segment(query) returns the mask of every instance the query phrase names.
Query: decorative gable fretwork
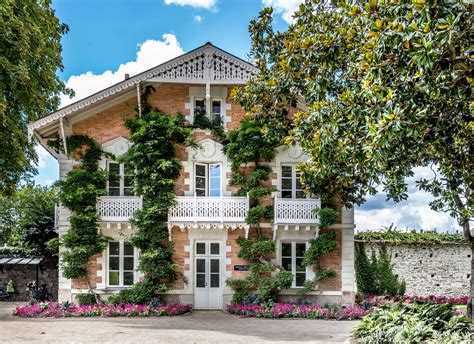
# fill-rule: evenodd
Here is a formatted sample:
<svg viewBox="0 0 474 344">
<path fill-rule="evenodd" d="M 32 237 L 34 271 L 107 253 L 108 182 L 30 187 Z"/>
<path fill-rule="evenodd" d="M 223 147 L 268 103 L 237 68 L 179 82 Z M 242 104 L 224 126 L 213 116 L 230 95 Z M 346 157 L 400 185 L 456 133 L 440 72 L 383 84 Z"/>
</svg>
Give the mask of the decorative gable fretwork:
<svg viewBox="0 0 474 344">
<path fill-rule="evenodd" d="M 150 82 L 168 82 L 201 84 L 206 85 L 206 95 L 210 93 L 210 85 L 215 84 L 245 84 L 251 77 L 257 73 L 257 68 L 251 64 L 232 55 L 214 46 L 210 43 L 208 43 L 192 51 L 114 85 L 90 96 L 67 106 L 59 110 L 28 125 L 29 136 L 32 137 L 34 131 L 57 121 L 61 118 L 83 111 L 90 106 L 98 102 L 104 101 L 110 96 L 118 97 L 127 93 L 138 91 L 141 83 Z"/>
<path fill-rule="evenodd" d="M 248 81 L 256 72 L 256 68 L 248 63 L 241 60 L 210 45 L 206 45 L 204 49 L 198 49 L 192 53 L 186 54 L 177 59 L 171 64 L 162 69 L 155 72 L 153 77 L 147 80 L 154 82 L 183 82 L 200 83 L 205 84 L 209 82 L 213 84 L 227 83 L 234 84 L 242 84 Z"/>
</svg>

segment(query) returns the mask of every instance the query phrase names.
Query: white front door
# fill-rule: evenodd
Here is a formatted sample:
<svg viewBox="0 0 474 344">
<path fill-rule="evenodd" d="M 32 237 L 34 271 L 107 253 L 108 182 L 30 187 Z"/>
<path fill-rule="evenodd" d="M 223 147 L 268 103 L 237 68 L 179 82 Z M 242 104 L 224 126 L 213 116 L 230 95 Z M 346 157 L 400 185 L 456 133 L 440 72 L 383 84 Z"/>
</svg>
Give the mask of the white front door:
<svg viewBox="0 0 474 344">
<path fill-rule="evenodd" d="M 222 280 L 221 265 L 222 261 L 221 257 L 222 251 L 221 243 L 217 241 L 196 241 L 194 249 L 195 254 L 194 261 L 194 307 L 197 309 L 222 309 Z"/>
</svg>

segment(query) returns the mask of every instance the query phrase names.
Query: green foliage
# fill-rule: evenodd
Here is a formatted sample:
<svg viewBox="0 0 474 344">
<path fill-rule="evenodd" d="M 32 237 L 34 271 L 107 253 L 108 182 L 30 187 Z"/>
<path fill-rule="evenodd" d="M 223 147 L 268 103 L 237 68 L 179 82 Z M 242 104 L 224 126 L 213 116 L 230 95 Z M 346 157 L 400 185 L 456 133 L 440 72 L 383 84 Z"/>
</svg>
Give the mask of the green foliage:
<svg viewBox="0 0 474 344">
<path fill-rule="evenodd" d="M 205 110 L 200 108 L 194 112 L 194 119 L 192 127 L 202 129 L 209 129 L 214 136 L 216 138 L 221 141 L 225 139 L 226 136 L 223 125 L 222 118 L 217 117 L 210 119 Z"/>
<path fill-rule="evenodd" d="M 364 295 L 377 295 L 404 296 L 406 289 L 406 283 L 394 274 L 390 256 L 385 246 L 380 249 L 378 258 L 374 250 L 373 249 L 370 261 L 366 254 L 364 244 L 362 243 L 358 245 L 356 252 L 355 270 L 357 289 L 358 293 Z"/>
<path fill-rule="evenodd" d="M 251 240 L 239 237 L 236 241 L 240 248 L 238 255 L 238 257 L 247 260 L 253 260 L 261 258 L 259 257 L 267 258 L 275 252 L 275 242 L 265 237 L 260 237 L 256 239 Z"/>
<path fill-rule="evenodd" d="M 406 288 L 404 281 L 399 281 L 398 277 L 393 273 L 393 266 L 388 252 L 385 246 L 382 246 L 379 252 L 379 256 L 377 260 L 377 269 L 375 275 L 376 278 L 377 294 L 382 295 L 389 295 L 393 296 L 398 295 L 403 295 L 402 293 Z"/>
<path fill-rule="evenodd" d="M 30 255 L 38 255 L 53 254 L 57 253 L 57 248 L 53 250 L 48 250 L 47 241 L 58 237 L 54 227 L 54 207 L 58 200 L 57 189 L 39 186 L 27 185 L 16 191 L 10 196 L 0 195 L 0 245 L 4 245 L 17 248 L 25 254 Z"/>
<path fill-rule="evenodd" d="M 340 215 L 340 213 L 336 210 L 332 208 L 328 207 L 324 207 L 324 208 L 319 209 L 319 227 L 323 229 L 328 227 L 336 222 Z"/>
<path fill-rule="evenodd" d="M 275 251 L 275 244 L 273 240 L 262 237 L 251 240 L 240 237 L 236 240 L 240 247 L 238 257 L 252 262 L 250 268 L 249 273 L 244 279 L 227 279 L 226 283 L 234 292 L 231 303 L 241 303 L 246 302 L 246 299 L 253 294 L 257 294 L 255 302 L 262 302 L 275 301 L 278 295 L 281 290 L 290 288 L 293 280 L 293 276 L 291 272 L 285 271 L 277 271 L 276 266 L 266 261 Z"/>
<path fill-rule="evenodd" d="M 320 258 L 334 251 L 337 246 L 336 237 L 336 232 L 332 230 L 327 232 L 321 233 L 315 238 L 309 241 L 309 247 L 305 252 L 303 262 L 302 261 L 303 266 L 314 266 L 316 272 L 313 280 L 306 280 L 303 287 L 298 293 L 303 297 L 309 292 L 313 290 L 317 284 L 326 279 L 334 277 L 337 274 L 332 269 L 320 267 Z M 324 220 L 331 225 L 330 221 Z M 322 209 L 330 209 L 328 208 L 320 209 L 320 214 Z M 327 212 L 331 214 L 333 212 Z"/>
<path fill-rule="evenodd" d="M 358 293 L 365 295 L 376 295 L 375 276 L 375 269 L 373 269 L 373 265 L 367 256 L 365 251 L 365 247 L 363 243 L 362 243 L 357 246 L 356 252 L 355 269 L 355 273 L 357 289 Z M 374 261 L 374 258 L 371 259 Z"/>
<path fill-rule="evenodd" d="M 472 158 L 472 144 L 474 137 L 472 126 L 473 105 L 472 100 L 473 81 L 472 72 L 472 38 L 470 34 L 474 17 L 471 4 L 466 1 L 442 1 L 382 2 L 372 1 L 356 2 L 309 0 L 304 2 L 294 14 L 295 23 L 282 32 L 274 32 L 272 25 L 272 9 L 265 8 L 250 26 L 252 45 L 251 54 L 261 72 L 238 93 L 237 98 L 246 110 L 273 126 L 285 125 L 281 120 L 281 108 L 296 100 L 306 105 L 305 110 L 295 114 L 289 141 L 300 144 L 310 160 L 301 166 L 302 180 L 316 196 L 339 195 L 344 205 L 362 204 L 367 194 L 375 194 L 381 185 L 390 200 L 401 201 L 407 198 L 407 179 L 413 176 L 413 167 L 430 166 L 434 172 L 432 176 L 418 180 L 418 187 L 433 194 L 434 200 L 429 204 L 433 210 L 449 212 L 463 228 L 466 239 L 471 239 L 469 221 L 474 216 Z"/>
<path fill-rule="evenodd" d="M 99 168 L 99 161 L 103 153 L 99 144 L 87 136 L 74 135 L 67 138 L 66 143 L 68 152 L 75 160 L 80 161 L 80 165 L 76 167 L 68 173 L 66 179 L 57 183 L 60 189 L 59 196 L 62 205 L 71 210 L 72 214 L 69 219 L 70 227 L 60 240 L 65 249 L 61 254 L 64 278 L 78 278 L 87 275 L 86 266 L 92 256 L 103 251 L 107 244 L 107 238 L 99 233 L 99 221 L 96 206 L 97 197 L 105 194 L 106 178 L 106 173 Z M 48 143 L 57 149 L 62 149 L 59 140 Z"/>
<path fill-rule="evenodd" d="M 91 305 L 96 304 L 96 295 L 92 293 L 84 293 L 76 295 L 76 298 L 78 302 L 79 306 L 87 305 Z"/>
<path fill-rule="evenodd" d="M 264 124 L 262 121 L 255 119 L 246 119 L 241 122 L 239 128 L 230 132 L 224 146 L 224 152 L 232 162 L 232 169 L 237 170 L 238 168 L 251 162 L 258 162 L 269 161 L 275 156 L 275 148 L 281 144 L 284 137 L 282 134 L 275 135 L 268 133 L 267 135 L 263 132 Z"/>
<path fill-rule="evenodd" d="M 141 116 L 127 121 L 126 125 L 131 134 L 130 139 L 132 146 L 122 158 L 126 165 L 133 173 L 135 193 L 143 196 L 143 206 L 141 210 L 136 212 L 131 222 L 138 227 L 138 232 L 130 238 L 133 245 L 141 250 L 139 269 L 145 273 L 145 281 L 135 287 L 137 291 L 150 288 L 164 293 L 179 276 L 178 267 L 172 262 L 173 244 L 167 242 L 168 235 L 167 222 L 168 209 L 175 203 L 174 185 L 175 179 L 179 176 L 181 165 L 175 153 L 175 146 L 186 143 L 191 133 L 190 129 L 185 126 L 183 115 L 169 116 L 157 111 L 152 111 Z"/>
<path fill-rule="evenodd" d="M 297 293 L 303 297 L 304 297 L 315 288 L 317 284 L 324 280 L 335 277 L 337 273 L 333 270 L 329 268 L 322 268 L 317 270 L 315 274 L 315 278 L 312 280 L 306 280 L 304 283 L 303 288 L 301 288 Z"/>
<path fill-rule="evenodd" d="M 61 37 L 68 31 L 68 27 L 60 22 L 51 6 L 51 0 L 38 1 L 34 0 L 15 1 L 7 0 L 0 2 L 0 20 L 1 24 L 0 39 L 0 173 L 0 194 L 11 194 L 22 178 L 28 179 L 36 172 L 32 164 L 37 158 L 34 148 L 35 143 L 28 140 L 27 131 L 28 122 L 35 120 L 57 109 L 60 93 L 71 94 L 57 72 L 63 68 L 61 53 Z"/>
<path fill-rule="evenodd" d="M 319 261 L 321 257 L 328 254 L 334 250 L 337 246 L 336 239 L 336 232 L 333 230 L 327 232 L 321 233 L 315 238 L 309 241 L 310 245 L 308 249 L 306 250 L 305 255 L 303 262 L 303 266 L 309 266 L 314 265 L 319 266 Z"/>
<path fill-rule="evenodd" d="M 461 243 L 464 239 L 462 234 L 439 233 L 433 232 L 418 232 L 414 231 L 410 232 L 402 232 L 394 230 L 388 230 L 390 231 L 370 232 L 369 231 L 363 232 L 359 232 L 355 234 L 355 239 L 369 243 L 373 243 L 378 242 L 397 245 L 417 245 L 450 244 Z"/>
<path fill-rule="evenodd" d="M 449 304 L 409 304 L 399 303 L 391 306 L 382 306 L 363 318 L 361 323 L 354 328 L 353 333 L 360 343 L 442 343 L 466 343 L 470 342 L 470 333 L 471 321 L 468 317 L 454 315 L 453 305 Z"/>
<path fill-rule="evenodd" d="M 113 304 L 115 305 L 120 303 L 127 304 L 135 304 L 142 305 L 147 303 L 151 301 L 154 296 L 154 293 L 158 288 L 153 284 L 151 280 L 147 280 L 142 282 L 136 283 L 129 289 L 124 289 L 117 293 L 110 296 L 107 300 L 109 304 Z"/>
</svg>

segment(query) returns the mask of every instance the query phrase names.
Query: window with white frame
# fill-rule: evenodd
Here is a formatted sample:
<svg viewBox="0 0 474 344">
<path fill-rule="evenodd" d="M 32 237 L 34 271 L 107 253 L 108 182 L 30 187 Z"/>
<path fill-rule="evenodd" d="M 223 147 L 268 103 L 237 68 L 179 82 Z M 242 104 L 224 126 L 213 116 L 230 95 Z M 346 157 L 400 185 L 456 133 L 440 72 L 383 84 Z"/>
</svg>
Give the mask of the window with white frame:
<svg viewBox="0 0 474 344">
<path fill-rule="evenodd" d="M 117 287 L 124 287 L 133 285 L 137 279 L 136 267 L 137 265 L 137 249 L 130 243 L 122 241 L 110 241 L 108 247 L 108 260 L 107 264 L 108 272 L 108 286 Z"/>
<path fill-rule="evenodd" d="M 296 166 L 292 165 L 281 165 L 281 198 L 306 198 L 304 190 L 300 181 L 300 174 L 296 170 Z"/>
<path fill-rule="evenodd" d="M 304 255 L 306 248 L 306 242 L 297 242 L 293 241 L 291 242 L 281 242 L 281 264 L 284 269 L 292 273 L 294 277 L 292 287 L 303 287 L 307 277 L 306 267 L 303 265 Z"/>
<path fill-rule="evenodd" d="M 194 114 L 198 113 L 197 112 L 205 110 L 206 106 L 205 105 L 205 100 L 202 98 L 195 98 L 194 101 Z"/>
<path fill-rule="evenodd" d="M 221 100 L 212 100 L 212 106 L 211 119 L 213 120 L 220 121 L 222 117 L 221 110 L 222 106 L 221 105 Z"/>
<path fill-rule="evenodd" d="M 210 115 L 212 120 L 221 120 L 222 116 L 222 101 L 219 99 L 211 99 L 210 105 L 211 103 Z M 205 99 L 201 98 L 195 98 L 194 101 L 194 114 L 196 114 L 202 111 L 206 112 L 206 103 Z"/>
<path fill-rule="evenodd" d="M 107 185 L 108 193 L 109 196 L 133 196 L 133 187 L 132 178 L 130 174 L 126 170 L 124 164 L 120 164 L 115 162 L 108 162 L 107 167 L 109 174 Z"/>
<path fill-rule="evenodd" d="M 221 170 L 222 172 L 221 164 L 215 163 L 206 164 L 200 163 L 195 164 L 195 190 L 196 196 L 202 197 L 213 196 L 221 196 Z"/>
</svg>

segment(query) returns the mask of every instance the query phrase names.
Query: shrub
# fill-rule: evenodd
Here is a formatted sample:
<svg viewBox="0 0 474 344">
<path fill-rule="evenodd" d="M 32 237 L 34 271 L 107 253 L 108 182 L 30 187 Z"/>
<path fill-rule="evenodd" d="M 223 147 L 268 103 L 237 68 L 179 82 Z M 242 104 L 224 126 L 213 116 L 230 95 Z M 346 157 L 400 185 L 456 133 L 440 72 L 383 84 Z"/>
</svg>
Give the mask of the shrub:
<svg viewBox="0 0 474 344">
<path fill-rule="evenodd" d="M 87 305 L 91 305 L 96 304 L 96 298 L 95 294 L 91 293 L 85 293 L 81 294 L 78 294 L 76 297 L 79 306 Z"/>
<path fill-rule="evenodd" d="M 140 282 L 136 283 L 129 289 L 122 289 L 119 293 L 111 295 L 108 299 L 108 303 L 117 305 L 121 303 L 126 304 L 131 304 L 136 305 L 145 304 L 149 302 L 153 299 L 154 295 L 154 285 L 149 281 L 147 282 Z"/>
<path fill-rule="evenodd" d="M 357 248 L 356 252 L 355 269 L 355 273 L 357 289 L 358 292 L 363 295 L 371 295 L 375 294 L 375 278 L 371 263 L 368 258 L 366 254 L 364 245 L 362 242 Z"/>
<path fill-rule="evenodd" d="M 360 294 L 365 295 L 389 295 L 393 296 L 398 295 L 404 295 L 406 290 L 406 285 L 405 281 L 400 279 L 394 274 L 390 256 L 385 246 L 383 246 L 380 250 L 378 259 L 374 249 L 372 252 L 370 262 L 366 254 L 364 244 L 361 243 L 356 252 L 355 270 L 357 289 Z"/>
<path fill-rule="evenodd" d="M 467 317 L 456 315 L 452 305 L 448 304 L 437 305 L 427 304 L 405 304 L 399 303 L 391 306 L 383 306 L 364 317 L 361 323 L 354 328 L 353 333 L 360 343 L 405 343 L 438 342 L 452 338 L 457 338 L 468 343 L 470 335 L 470 321 Z"/>
</svg>

